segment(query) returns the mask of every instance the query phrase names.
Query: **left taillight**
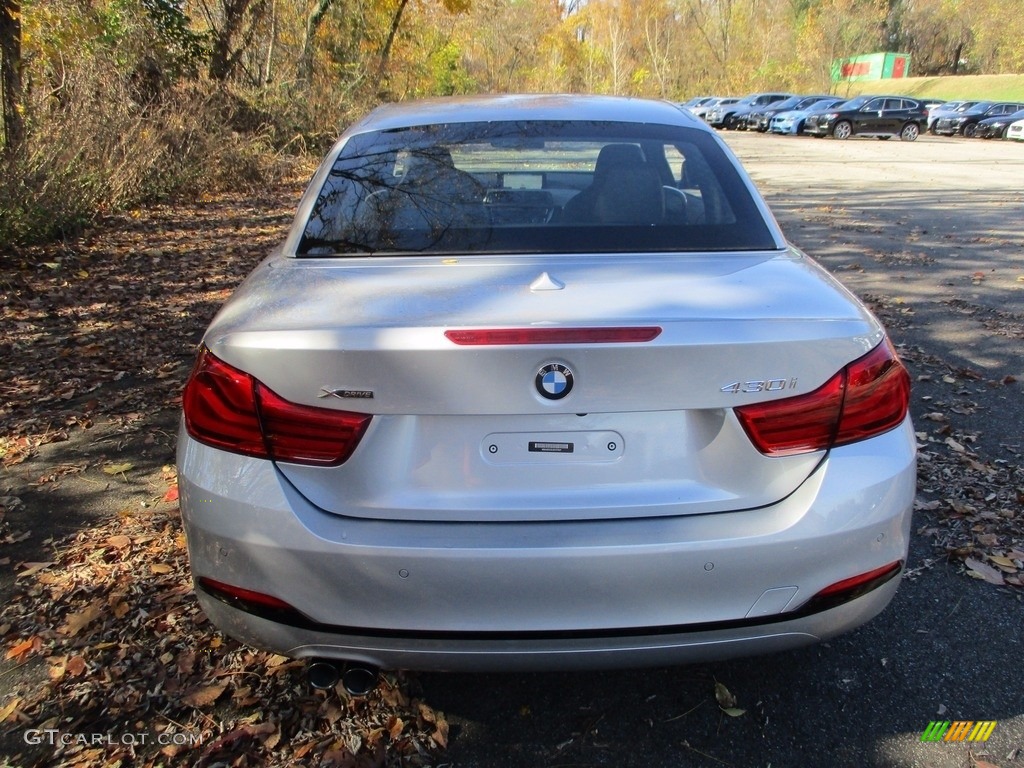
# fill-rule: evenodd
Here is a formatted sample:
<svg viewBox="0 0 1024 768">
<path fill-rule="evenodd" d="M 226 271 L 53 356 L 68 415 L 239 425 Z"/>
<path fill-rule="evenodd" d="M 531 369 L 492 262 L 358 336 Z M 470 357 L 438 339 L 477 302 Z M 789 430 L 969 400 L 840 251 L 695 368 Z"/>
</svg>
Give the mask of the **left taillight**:
<svg viewBox="0 0 1024 768">
<path fill-rule="evenodd" d="M 285 462 L 321 466 L 337 466 L 349 458 L 361 439 L 373 417 L 367 415 L 296 404 L 282 398 L 253 377 L 217 358 L 203 347 L 183 393 L 183 406 L 186 430 L 191 437 L 202 443 L 233 453 Z"/>
</svg>

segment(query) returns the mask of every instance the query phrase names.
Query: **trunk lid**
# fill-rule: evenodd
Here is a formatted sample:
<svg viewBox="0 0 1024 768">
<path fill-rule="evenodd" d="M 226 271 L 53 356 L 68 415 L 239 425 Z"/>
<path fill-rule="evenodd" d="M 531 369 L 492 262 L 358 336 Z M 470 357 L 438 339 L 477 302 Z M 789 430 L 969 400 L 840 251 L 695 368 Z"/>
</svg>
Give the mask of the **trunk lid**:
<svg viewBox="0 0 1024 768">
<path fill-rule="evenodd" d="M 768 459 L 753 448 L 731 410 L 736 406 L 809 392 L 882 340 L 882 329 L 866 310 L 813 261 L 792 251 L 678 256 L 268 259 L 239 290 L 212 324 L 205 341 L 216 356 L 256 377 L 282 397 L 297 403 L 373 414 L 375 418 L 353 457 L 340 467 L 326 468 L 278 464 L 280 470 L 311 503 L 336 514 L 387 519 L 474 521 L 593 519 L 720 512 L 768 505 L 790 494 L 819 464 L 821 453 Z M 603 328 L 660 328 L 651 341 L 463 345 L 444 335 L 452 330 Z M 547 389 L 570 388 L 559 400 L 544 395 Z"/>
</svg>

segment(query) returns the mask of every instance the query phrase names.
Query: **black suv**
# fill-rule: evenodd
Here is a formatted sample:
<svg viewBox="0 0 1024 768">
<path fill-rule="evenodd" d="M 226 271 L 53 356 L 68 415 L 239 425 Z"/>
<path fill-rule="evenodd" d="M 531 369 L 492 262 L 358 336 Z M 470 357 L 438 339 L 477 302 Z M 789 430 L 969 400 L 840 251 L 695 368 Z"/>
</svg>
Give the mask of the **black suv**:
<svg viewBox="0 0 1024 768">
<path fill-rule="evenodd" d="M 970 138 L 975 136 L 980 122 L 988 118 L 1001 116 L 1010 114 L 1024 108 L 1024 104 L 1013 102 L 1003 102 L 981 101 L 968 109 L 953 116 L 941 118 L 933 123 L 933 132 L 939 135 L 961 135 Z"/>
<path fill-rule="evenodd" d="M 888 139 L 895 135 L 906 141 L 914 141 L 927 125 L 928 111 L 923 103 L 906 97 L 894 96 L 859 96 L 828 111 L 808 115 L 804 129 L 805 134 L 822 137 L 830 135 L 837 139 L 846 139 L 852 136 L 872 136 L 882 139 Z"/>
</svg>

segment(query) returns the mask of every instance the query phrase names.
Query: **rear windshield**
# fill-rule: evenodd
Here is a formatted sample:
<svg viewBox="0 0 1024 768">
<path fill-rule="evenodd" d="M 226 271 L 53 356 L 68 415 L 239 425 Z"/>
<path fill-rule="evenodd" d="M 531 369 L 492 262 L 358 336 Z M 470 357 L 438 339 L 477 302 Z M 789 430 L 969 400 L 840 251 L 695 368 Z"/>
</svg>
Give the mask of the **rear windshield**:
<svg viewBox="0 0 1024 768">
<path fill-rule="evenodd" d="M 298 249 L 299 255 L 429 253 L 529 253 L 664 252 L 723 250 L 768 250 L 776 247 L 769 229 L 736 168 L 711 135 L 699 130 L 670 126 L 575 122 L 509 122 L 445 124 L 357 134 L 345 144 L 316 200 Z"/>
</svg>

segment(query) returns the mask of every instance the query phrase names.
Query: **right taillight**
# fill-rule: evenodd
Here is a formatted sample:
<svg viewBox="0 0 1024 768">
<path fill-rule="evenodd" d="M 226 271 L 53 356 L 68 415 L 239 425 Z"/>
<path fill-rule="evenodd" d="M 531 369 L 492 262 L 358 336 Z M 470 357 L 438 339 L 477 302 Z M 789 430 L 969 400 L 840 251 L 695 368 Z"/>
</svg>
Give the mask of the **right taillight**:
<svg viewBox="0 0 1024 768">
<path fill-rule="evenodd" d="M 253 377 L 221 360 L 203 348 L 184 390 L 183 405 L 185 424 L 188 434 L 199 442 L 234 453 L 285 462 L 324 466 L 336 466 L 347 460 L 360 441 L 372 417 L 367 415 L 296 404 L 282 398 Z"/>
<path fill-rule="evenodd" d="M 828 449 L 866 439 L 890 430 L 902 423 L 909 407 L 910 378 L 889 342 L 885 341 L 866 355 L 849 364 L 815 391 L 801 396 L 738 407 L 736 412 L 742 426 L 757 449 L 766 455 L 783 456 Z"/>
</svg>

